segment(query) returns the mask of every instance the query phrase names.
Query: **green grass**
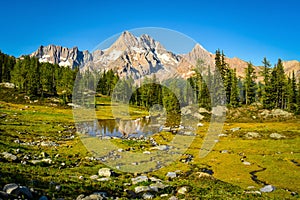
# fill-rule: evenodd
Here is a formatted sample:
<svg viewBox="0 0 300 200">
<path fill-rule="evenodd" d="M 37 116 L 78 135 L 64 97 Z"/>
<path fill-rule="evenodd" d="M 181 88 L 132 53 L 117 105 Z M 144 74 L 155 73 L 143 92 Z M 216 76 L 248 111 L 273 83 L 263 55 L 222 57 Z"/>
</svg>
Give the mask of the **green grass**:
<svg viewBox="0 0 300 200">
<path fill-rule="evenodd" d="M 204 127 L 199 128 L 196 137 L 186 153 L 192 154 L 194 158 L 193 162 L 188 164 L 177 161 L 159 170 L 149 173 L 148 176 L 153 176 L 163 179 L 169 186 L 158 194 L 171 193 L 181 198 L 190 199 L 204 198 L 203 199 L 288 199 L 293 198 L 286 189 L 300 193 L 299 183 L 300 175 L 299 167 L 292 163 L 291 159 L 300 163 L 300 138 L 299 121 L 294 119 L 284 122 L 267 122 L 263 123 L 252 121 L 248 123 L 225 123 L 223 131 L 229 136 L 221 138 L 210 153 L 204 158 L 200 159 L 198 155 L 209 124 L 206 122 Z M 96 161 L 89 161 L 85 157 L 91 157 L 92 153 L 88 152 L 74 128 L 74 123 L 71 109 L 45 105 L 8 103 L 0 101 L 0 114 L 6 113 L 7 117 L 0 119 L 0 152 L 8 151 L 15 154 L 16 149 L 19 149 L 19 156 L 27 154 L 38 157 L 43 152 L 47 152 L 54 163 L 50 165 L 43 164 L 39 165 L 23 165 L 19 162 L 11 162 L 1 159 L 0 164 L 1 171 L 0 178 L 0 188 L 7 183 L 14 182 L 36 188 L 40 194 L 46 194 L 56 197 L 66 197 L 66 199 L 74 199 L 80 194 L 90 194 L 96 191 L 107 191 L 110 195 L 127 196 L 124 192 L 125 187 L 123 184 L 131 181 L 133 174 L 118 172 L 119 176 L 107 182 L 96 182 L 89 179 L 91 175 L 97 174 L 99 168 L 104 167 L 103 163 Z M 113 114 L 109 99 L 102 97 L 97 100 L 96 114 L 99 119 L 113 119 L 117 117 L 123 117 L 127 107 L 121 107 L 116 115 Z M 256 174 L 258 179 L 277 187 L 276 191 L 258 196 L 244 193 L 248 186 L 254 186 L 257 191 L 262 185 L 254 182 L 251 178 L 250 172 L 263 168 L 267 169 Z M 149 149 L 150 144 L 146 142 L 121 140 L 111 140 L 115 145 L 124 149 L 134 147 L 138 153 Z M 59 146 L 55 147 L 28 146 L 20 145 L 14 142 L 17 138 L 24 143 L 42 140 L 58 142 Z M 159 144 L 167 144 L 174 138 L 173 134 L 165 132 L 153 136 Z M 148 114 L 149 112 L 130 106 L 128 118 L 137 118 Z M 197 173 L 204 168 L 214 170 L 213 179 L 199 178 Z M 169 182 L 165 176 L 167 172 L 180 170 L 179 177 Z M 243 136 L 249 131 L 261 133 L 262 137 L 258 139 L 247 139 Z M 287 137 L 280 140 L 271 139 L 267 136 L 275 131 Z M 176 190 L 183 186 L 187 186 L 190 191 L 185 196 L 176 194 Z M 62 191 L 58 192 L 53 189 L 50 182 L 54 182 L 62 186 Z M 245 160 L 250 162 L 251 166 L 245 166 L 240 160 L 242 154 L 246 156 Z M 233 132 L 229 130 L 234 127 L 241 127 L 241 131 Z M 75 139 L 69 140 L 63 137 L 75 134 Z M 221 150 L 228 150 L 229 154 L 221 154 Z M 66 163 L 66 167 L 62 167 L 61 163 Z M 81 175 L 85 179 L 78 179 Z M 61 156 L 55 157 L 58 153 Z"/>
</svg>

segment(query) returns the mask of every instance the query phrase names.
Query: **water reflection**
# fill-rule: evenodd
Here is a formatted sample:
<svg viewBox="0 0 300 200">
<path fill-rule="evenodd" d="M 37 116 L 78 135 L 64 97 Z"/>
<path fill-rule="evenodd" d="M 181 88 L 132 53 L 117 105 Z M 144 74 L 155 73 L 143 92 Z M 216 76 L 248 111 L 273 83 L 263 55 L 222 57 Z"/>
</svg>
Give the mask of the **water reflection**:
<svg viewBox="0 0 300 200">
<path fill-rule="evenodd" d="M 161 131 L 163 127 L 165 120 L 160 117 L 145 116 L 147 117 L 138 118 L 134 120 L 114 119 L 101 119 L 97 121 L 84 122 L 79 125 L 80 129 L 79 132 L 87 134 L 91 136 L 98 137 L 104 137 L 106 136 L 111 137 L 126 138 L 135 137 L 139 137 L 143 136 L 148 137 L 155 133 L 157 133 Z"/>
</svg>

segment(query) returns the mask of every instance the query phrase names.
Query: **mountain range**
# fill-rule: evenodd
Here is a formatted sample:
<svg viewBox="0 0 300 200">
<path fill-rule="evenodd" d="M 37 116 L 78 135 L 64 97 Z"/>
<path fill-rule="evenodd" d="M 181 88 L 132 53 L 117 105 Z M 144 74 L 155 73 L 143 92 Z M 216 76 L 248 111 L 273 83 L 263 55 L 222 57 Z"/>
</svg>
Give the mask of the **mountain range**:
<svg viewBox="0 0 300 200">
<path fill-rule="evenodd" d="M 154 73 L 158 79 L 163 80 L 172 76 L 180 76 L 184 78 L 190 77 L 193 73 L 193 69 L 196 65 L 198 59 L 203 60 L 206 66 L 210 65 L 212 72 L 214 68 L 214 64 L 215 54 L 211 53 L 205 49 L 200 44 L 196 44 L 192 50 L 186 54 L 179 55 L 167 50 L 161 43 L 150 36 L 146 34 L 137 37 L 125 30 L 119 37 L 108 49 L 98 49 L 93 52 L 86 51 L 80 51 L 77 47 L 69 48 L 53 45 L 41 46 L 34 52 L 30 55 L 39 58 L 39 62 L 48 62 L 62 66 L 68 66 L 72 68 L 78 67 L 82 70 L 102 71 L 112 69 L 116 71 L 120 77 L 131 77 L 136 80 L 145 76 L 152 76 Z M 231 69 L 235 68 L 239 77 L 244 77 L 246 68 L 248 63 L 238 58 L 230 58 L 226 57 L 225 60 Z M 300 77 L 300 62 L 294 60 L 292 61 L 283 61 L 284 68 L 286 73 L 289 74 L 294 71 L 297 77 Z M 255 66 L 256 73 L 258 77 L 258 81 L 262 79 L 259 73 L 263 67 Z M 203 73 L 207 72 L 208 67 L 205 67 Z"/>
</svg>

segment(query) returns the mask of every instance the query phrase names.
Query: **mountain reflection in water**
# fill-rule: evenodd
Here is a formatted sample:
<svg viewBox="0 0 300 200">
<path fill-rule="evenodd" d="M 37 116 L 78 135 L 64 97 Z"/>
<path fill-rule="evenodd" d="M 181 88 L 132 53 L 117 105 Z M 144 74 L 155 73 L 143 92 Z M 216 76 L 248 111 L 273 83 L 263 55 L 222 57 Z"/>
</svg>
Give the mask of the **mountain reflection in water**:
<svg viewBox="0 0 300 200">
<path fill-rule="evenodd" d="M 79 127 L 80 127 L 80 132 L 96 137 L 105 137 L 105 136 L 122 138 L 139 137 L 142 135 L 146 137 L 150 136 L 153 134 L 161 131 L 163 127 L 163 122 L 159 119 L 161 118 L 145 116 L 147 117 L 138 118 L 134 120 L 112 119 L 101 119 L 97 121 L 85 122 L 81 123 Z"/>
</svg>

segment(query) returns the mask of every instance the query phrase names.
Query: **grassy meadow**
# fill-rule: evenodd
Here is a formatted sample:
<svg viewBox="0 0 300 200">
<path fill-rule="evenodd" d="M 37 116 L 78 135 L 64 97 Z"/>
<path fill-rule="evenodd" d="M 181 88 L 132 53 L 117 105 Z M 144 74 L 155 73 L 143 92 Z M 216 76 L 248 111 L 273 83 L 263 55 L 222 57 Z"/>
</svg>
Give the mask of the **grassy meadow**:
<svg viewBox="0 0 300 200">
<path fill-rule="evenodd" d="M 156 171 L 150 172 L 146 175 L 162 179 L 169 186 L 159 191 L 155 199 L 167 199 L 173 195 L 179 198 L 193 199 L 299 199 L 300 188 L 299 184 L 300 176 L 300 139 L 299 118 L 295 117 L 284 121 L 278 119 L 265 121 L 251 119 L 239 122 L 235 122 L 229 118 L 224 124 L 223 132 L 227 136 L 221 137 L 212 150 L 205 158 L 199 158 L 199 151 L 209 125 L 208 121 L 196 131 L 197 135 L 184 156 L 193 155 L 193 161 L 185 163 L 180 160 Z M 83 145 L 75 128 L 72 109 L 68 107 L 63 107 L 58 104 L 43 102 L 32 103 L 21 101 L 16 98 L 7 100 L 10 96 L 1 89 L 4 100 L 0 100 L 0 152 L 8 152 L 18 156 L 18 161 L 10 161 L 0 156 L 0 188 L 9 183 L 16 183 L 33 188 L 40 195 L 45 195 L 54 199 L 61 197 L 68 199 L 75 199 L 80 194 L 90 194 L 97 191 L 105 191 L 111 196 L 118 196 L 124 199 L 133 198 L 125 191 L 134 190 L 135 186 L 126 184 L 138 174 L 125 173 L 114 169 L 117 174 L 108 181 L 93 181 L 90 176 L 98 174 L 98 170 L 106 166 L 99 161 L 90 159 L 93 155 Z M 109 99 L 98 97 L 96 114 L 98 119 L 113 119 L 112 108 Z M 114 144 L 123 149 L 134 147 L 135 151 L 144 150 L 150 150 L 151 145 L 147 142 L 112 139 Z M 158 144 L 166 144 L 175 136 L 168 132 L 161 132 L 152 136 Z M 265 184 L 271 184 L 277 189 L 271 193 L 253 194 L 248 194 L 247 191 L 258 191 Z M 22 163 L 24 155 L 34 160 L 43 158 L 45 154 L 53 161 L 49 163 Z M 133 119 L 147 115 L 147 112 L 138 108 L 131 107 L 129 113 Z M 169 180 L 166 176 L 167 172 L 179 170 L 177 179 Z M 248 138 L 244 136 L 249 132 L 259 132 L 260 138 Z M 211 170 L 214 174 L 205 178 L 198 175 L 204 170 Z M 270 133 L 278 133 L 286 136 L 281 139 L 269 138 Z M 186 186 L 189 191 L 184 195 L 176 192 L 181 186 Z M 55 142 L 55 145 L 40 145 L 44 142 Z M 60 191 L 55 189 L 55 185 L 61 185 Z M 238 131 L 231 131 L 236 127 L 240 127 Z M 150 183 L 144 182 L 139 185 L 147 185 Z M 160 197 L 161 194 L 169 194 L 165 197 Z"/>
</svg>

